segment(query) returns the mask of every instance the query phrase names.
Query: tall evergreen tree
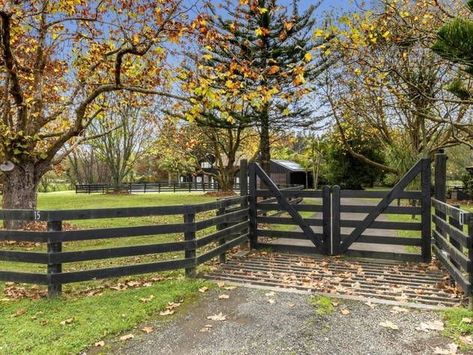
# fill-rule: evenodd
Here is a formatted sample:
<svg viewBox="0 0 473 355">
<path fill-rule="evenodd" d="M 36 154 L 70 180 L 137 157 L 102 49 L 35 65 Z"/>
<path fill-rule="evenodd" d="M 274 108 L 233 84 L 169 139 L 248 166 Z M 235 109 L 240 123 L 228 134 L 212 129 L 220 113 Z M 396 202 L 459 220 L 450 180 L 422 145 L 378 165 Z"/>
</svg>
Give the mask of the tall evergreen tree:
<svg viewBox="0 0 473 355">
<path fill-rule="evenodd" d="M 442 57 L 453 63 L 460 65 L 466 75 L 473 78 L 473 20 L 469 18 L 462 18 L 458 17 L 445 24 L 439 31 L 437 41 L 433 46 L 433 50 Z M 461 76 L 452 81 L 449 90 L 462 100 L 470 100 L 473 96 L 472 89 L 465 86 Z M 469 0 L 466 4 L 467 8 L 473 13 L 473 0 Z"/>
<path fill-rule="evenodd" d="M 189 119 L 195 119 L 203 125 L 230 126 L 236 122 L 257 127 L 260 134 L 260 162 L 265 170 L 269 172 L 270 150 L 270 135 L 271 131 L 293 126 L 310 124 L 313 112 L 313 106 L 307 99 L 314 87 L 313 80 L 331 64 L 326 59 L 312 60 L 312 52 L 328 40 L 326 39 L 314 41 L 313 33 L 316 22 L 314 16 L 317 6 L 311 6 L 305 11 L 301 13 L 298 8 L 298 0 L 294 0 L 288 8 L 280 5 L 277 0 L 242 0 L 236 5 L 230 1 L 218 8 L 210 4 L 208 22 L 201 38 L 202 50 L 200 54 L 196 71 L 188 70 L 186 77 L 187 81 L 186 90 L 194 95 L 193 106 L 188 110 Z"/>
</svg>

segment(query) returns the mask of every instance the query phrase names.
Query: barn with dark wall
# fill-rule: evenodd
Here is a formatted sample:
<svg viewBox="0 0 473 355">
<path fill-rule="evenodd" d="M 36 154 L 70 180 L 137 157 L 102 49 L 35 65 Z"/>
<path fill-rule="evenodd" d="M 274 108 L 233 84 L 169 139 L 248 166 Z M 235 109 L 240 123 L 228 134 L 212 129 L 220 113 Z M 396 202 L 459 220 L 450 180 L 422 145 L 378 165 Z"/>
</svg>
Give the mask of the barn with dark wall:
<svg viewBox="0 0 473 355">
<path fill-rule="evenodd" d="M 271 177 L 274 182 L 279 185 L 297 185 L 312 186 L 313 182 L 313 178 L 311 172 L 307 172 L 301 165 L 293 161 L 285 160 L 279 160 L 273 159 L 270 161 Z"/>
</svg>

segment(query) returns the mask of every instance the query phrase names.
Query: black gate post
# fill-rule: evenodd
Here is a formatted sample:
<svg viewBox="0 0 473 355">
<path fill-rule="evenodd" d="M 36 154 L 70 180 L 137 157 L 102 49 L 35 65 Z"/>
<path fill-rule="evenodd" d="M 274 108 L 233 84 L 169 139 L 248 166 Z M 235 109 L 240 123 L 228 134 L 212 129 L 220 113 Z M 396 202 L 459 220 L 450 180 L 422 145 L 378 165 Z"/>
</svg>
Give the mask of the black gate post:
<svg viewBox="0 0 473 355">
<path fill-rule="evenodd" d="M 243 196 L 247 196 L 248 194 L 248 163 L 246 159 L 242 159 L 240 162 L 239 186 L 240 190 L 240 195 Z"/>
<path fill-rule="evenodd" d="M 256 193 L 257 187 L 256 170 L 256 166 L 254 162 L 249 165 L 249 230 L 250 248 L 252 249 L 256 248 L 257 244 L 257 210 L 256 206 L 257 200 Z"/>
<path fill-rule="evenodd" d="M 322 191 L 322 215 L 323 221 L 322 223 L 323 233 L 324 253 L 327 255 L 333 255 L 336 250 L 336 246 L 337 245 L 333 244 L 332 237 L 331 223 L 332 217 L 331 194 L 331 190 L 329 186 L 323 186 Z"/>
<path fill-rule="evenodd" d="M 432 236 L 431 229 L 431 161 L 428 157 L 422 160 L 421 181 L 422 196 L 421 215 L 421 221 L 422 229 L 421 233 L 422 243 L 421 249 L 422 257 L 424 262 L 430 262 L 432 258 L 431 245 Z"/>
<path fill-rule="evenodd" d="M 445 203 L 446 200 L 446 165 L 447 157 L 443 149 L 440 149 L 435 155 L 435 176 L 434 195 L 435 199 Z M 435 210 L 435 215 L 441 219 L 446 220 L 446 215 L 442 212 L 436 209 Z M 441 232 L 440 227 L 436 226 L 436 231 L 442 235 L 442 230 Z"/>
<path fill-rule="evenodd" d="M 246 159 L 242 159 L 240 162 L 239 186 L 240 192 L 240 196 L 244 198 L 241 203 L 241 208 L 248 208 L 248 162 Z M 240 244 L 240 249 L 247 248 L 247 242 L 246 242 L 241 245 Z M 245 230 L 241 233 L 245 234 L 248 233 L 248 230 Z"/>
<path fill-rule="evenodd" d="M 331 215 L 331 221 L 332 225 L 331 226 L 333 250 L 333 255 L 337 255 L 340 254 L 341 236 L 341 203 L 340 190 L 342 189 L 337 185 L 332 187 L 331 206 L 332 210 Z"/>
<path fill-rule="evenodd" d="M 470 270 L 469 273 L 470 290 L 469 291 L 469 311 L 473 310 L 473 291 L 471 288 L 473 284 L 473 271 Z M 473 240 L 473 216 L 470 216 L 469 222 L 468 225 L 468 234 L 470 238 L 470 240 Z M 469 249 L 468 247 L 469 260 L 473 263 L 473 247 L 470 245 Z"/>
</svg>

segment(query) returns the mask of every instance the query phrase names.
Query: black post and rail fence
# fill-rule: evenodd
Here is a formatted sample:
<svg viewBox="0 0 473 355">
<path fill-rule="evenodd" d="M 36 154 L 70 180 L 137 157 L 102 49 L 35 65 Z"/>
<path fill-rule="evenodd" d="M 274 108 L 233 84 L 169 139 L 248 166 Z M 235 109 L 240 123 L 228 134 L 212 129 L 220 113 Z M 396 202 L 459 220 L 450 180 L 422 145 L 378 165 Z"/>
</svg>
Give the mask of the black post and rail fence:
<svg viewBox="0 0 473 355">
<path fill-rule="evenodd" d="M 45 272 L 30 272 L 5 270 L 0 272 L 0 281 L 7 281 L 47 285 L 50 297 L 61 294 L 62 285 L 70 283 L 171 270 L 185 269 L 187 276 L 195 276 L 197 266 L 216 257 L 220 257 L 233 248 L 245 243 L 248 239 L 249 222 L 248 217 L 247 196 L 240 196 L 201 204 L 173 206 L 51 211 L 11 210 L 0 210 L 0 220 L 41 221 L 47 223 L 47 231 L 0 230 L 0 240 L 5 241 L 39 243 L 46 244 L 46 251 L 36 251 L 0 250 L 0 261 L 39 264 L 45 265 Z M 93 219 L 126 218 L 156 216 L 177 216 L 183 216 L 183 223 L 150 225 L 78 230 L 63 230 L 61 222 Z M 142 263 L 131 263 L 112 267 L 77 270 L 76 268 L 65 270 L 64 266 L 71 263 L 156 254 L 174 253 L 183 252 L 180 258 L 169 254 L 169 259 Z M 63 246 L 69 242 L 90 241 L 102 239 L 139 237 L 148 236 L 152 244 L 84 250 L 73 250 L 74 244 L 67 246 L 67 252 Z M 159 243 L 153 237 L 168 234 L 183 234 L 183 240 Z M 212 217 L 207 216 L 213 211 L 221 211 Z M 199 214 L 203 215 L 201 219 L 196 218 Z"/>
<path fill-rule="evenodd" d="M 469 299 L 469 308 L 473 310 L 472 284 L 473 286 L 473 213 L 463 210 L 456 205 L 448 204 L 446 198 L 447 162 L 447 156 L 443 151 L 439 151 L 435 156 L 435 183 L 434 196 L 432 199 L 432 204 L 434 211 L 432 218 L 435 227 L 432 231 L 433 240 L 433 244 L 432 248 L 437 258 L 447 270 L 457 285 L 462 289 Z"/>
<path fill-rule="evenodd" d="M 92 183 L 75 184 L 75 192 L 78 194 L 97 194 L 115 193 L 119 192 L 124 193 L 149 193 L 178 192 L 211 192 L 220 191 L 221 189 L 220 185 L 216 182 L 146 182 L 140 183 L 136 182 L 130 183 L 125 183 L 118 185 L 114 184 Z M 237 192 L 239 188 L 239 183 L 234 183 L 233 188 Z"/>
</svg>

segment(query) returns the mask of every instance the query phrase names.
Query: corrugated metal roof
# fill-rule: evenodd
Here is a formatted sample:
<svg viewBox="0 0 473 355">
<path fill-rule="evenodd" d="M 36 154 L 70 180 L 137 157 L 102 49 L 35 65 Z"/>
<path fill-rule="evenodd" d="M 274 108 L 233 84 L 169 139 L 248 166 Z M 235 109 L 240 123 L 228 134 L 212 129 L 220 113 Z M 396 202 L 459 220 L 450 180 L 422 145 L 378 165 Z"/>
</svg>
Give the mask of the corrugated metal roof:
<svg viewBox="0 0 473 355">
<path fill-rule="evenodd" d="M 271 159 L 271 161 L 291 171 L 305 171 L 305 170 L 301 165 L 296 162 L 287 160 L 281 160 Z"/>
</svg>

